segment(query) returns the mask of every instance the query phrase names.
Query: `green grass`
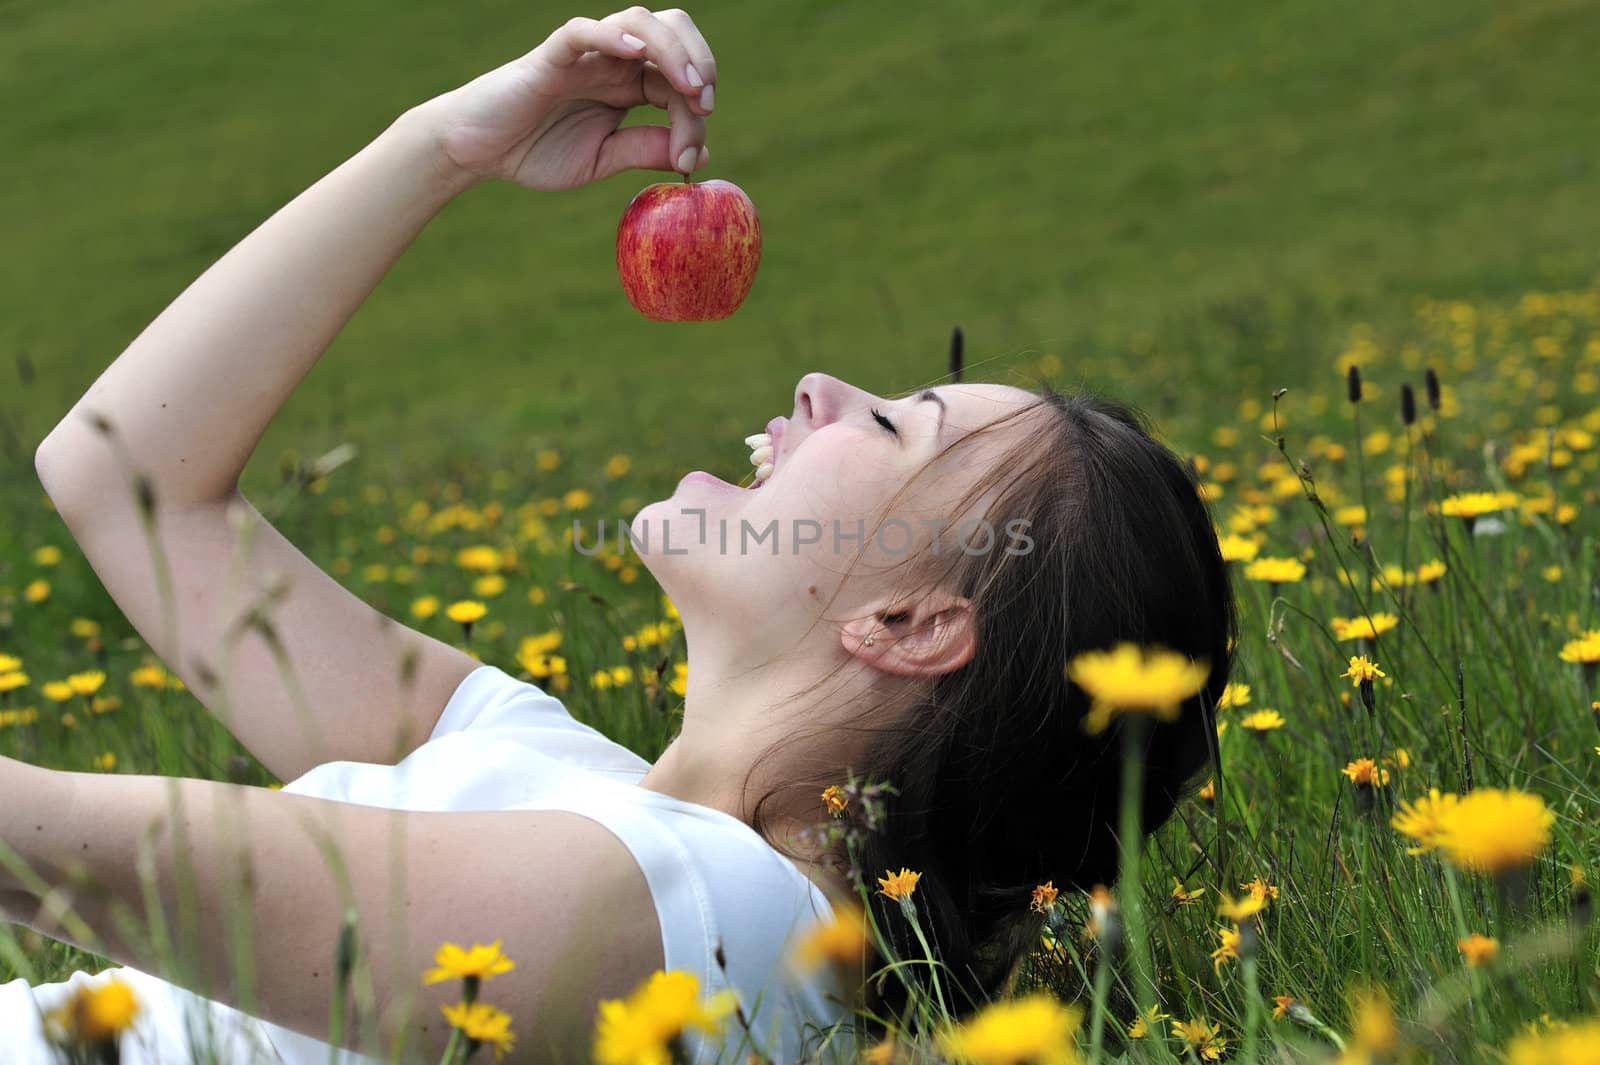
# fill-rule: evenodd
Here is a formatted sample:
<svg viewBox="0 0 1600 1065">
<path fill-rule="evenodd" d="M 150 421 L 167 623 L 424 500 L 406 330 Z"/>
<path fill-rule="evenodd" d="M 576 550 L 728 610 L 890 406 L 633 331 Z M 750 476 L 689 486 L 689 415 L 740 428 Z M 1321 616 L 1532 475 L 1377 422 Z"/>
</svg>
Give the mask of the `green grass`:
<svg viewBox="0 0 1600 1065">
<path fill-rule="evenodd" d="M 1437 365 L 1457 406 L 1436 437 L 1447 489 L 1531 486 L 1497 460 L 1538 425 L 1582 426 L 1597 402 L 1578 382 L 1596 365 L 1600 139 L 1591 74 L 1600 7 L 1574 2 L 1322 6 L 1298 1 L 1204 9 L 1176 4 L 723 5 L 691 10 L 720 63 L 707 171 L 743 186 L 761 213 L 765 254 L 752 296 L 723 323 L 660 325 L 634 313 L 615 278 L 614 226 L 636 190 L 671 175 L 636 172 L 560 195 L 482 186 L 445 209 L 393 269 L 269 428 L 242 481 L 258 504 L 280 490 L 283 463 L 353 442 L 359 458 L 268 515 L 303 549 L 380 608 L 404 619 L 415 595 L 468 596 L 471 577 L 449 563 L 455 547 L 515 538 L 528 552 L 473 649 L 511 669 L 520 636 L 557 628 L 575 677 L 568 705 L 651 758 L 671 731 L 671 698 L 590 689 L 593 669 L 681 660 L 681 643 L 625 654 L 616 639 L 656 616 L 655 588 L 517 534 L 516 507 L 584 486 L 607 515 L 667 494 L 685 469 L 740 470 L 739 439 L 791 405 L 796 379 L 820 369 L 881 393 L 939 380 L 951 326 L 965 329 L 970 380 L 1049 379 L 1107 390 L 1148 410 L 1179 452 L 1235 465 L 1215 511 L 1226 525 L 1245 493 L 1294 468 L 1262 435 L 1272 389 L 1285 386 L 1286 451 L 1311 462 L 1329 506 L 1360 499 L 1352 461 L 1332 458 L 1318 433 L 1354 448 L 1340 356 L 1359 361 L 1371 385 L 1362 428 L 1395 434 L 1390 452 L 1365 458 L 1377 563 L 1418 562 L 1448 556 L 1450 577 L 1403 610 L 1403 643 L 1377 649 L 1390 678 L 1375 717 L 1342 708 L 1328 617 L 1359 612 L 1340 574 L 1365 563 L 1289 490 L 1262 552 L 1287 555 L 1313 544 L 1312 575 L 1274 607 L 1261 584 L 1242 581 L 1241 677 L 1291 724 L 1268 739 L 1227 735 L 1221 818 L 1197 806 L 1156 839 L 1144 864 L 1152 903 L 1201 859 L 1207 902 L 1152 919 L 1170 1012 L 1220 1020 L 1236 1053 L 1250 1014 L 1236 965 L 1213 973 L 1214 893 L 1259 874 L 1281 886 L 1260 957 L 1262 994 L 1297 994 L 1344 1032 L 1344 988 L 1353 973 L 1385 981 L 1406 1019 L 1423 1016 L 1425 988 L 1462 975 L 1454 944 L 1465 925 L 1516 942 L 1526 926 L 1481 879 L 1442 877 L 1437 859 L 1408 857 L 1383 813 L 1356 814 L 1341 765 L 1401 745 L 1415 760 L 1391 791 L 1509 782 L 1540 792 L 1558 813 L 1556 839 L 1532 882 L 1536 913 L 1554 919 L 1567 903 L 1564 866 L 1596 862 L 1597 763 L 1582 677 L 1554 651 L 1596 618 L 1593 450 L 1547 478 L 1580 515 L 1564 529 L 1530 524 L 1473 544 L 1424 518 L 1419 481 L 1409 511 L 1383 498 L 1383 469 L 1398 459 L 1397 387 Z M 0 706 L 37 705 L 40 724 L 0 729 L 0 752 L 78 770 L 112 750 L 119 770 L 267 780 L 189 695 L 129 686 L 143 648 L 39 494 L 32 450 L 97 375 L 188 283 L 271 213 L 369 141 L 400 111 L 535 46 L 573 11 L 516 4 L 89 3 L 1 6 L 0 89 L 10 101 L 0 175 L 8 254 L 0 258 L 0 360 L 16 368 L 0 398 L 7 522 L 0 529 L 0 652 L 23 656 L 36 684 Z M 1506 1042 L 1523 1021 L 1597 1012 L 1593 933 L 1573 954 L 1483 974 L 1445 1034 L 1466 1061 Z M 66 729 L 38 683 L 98 667 L 125 705 Z M 0 934 L 0 977 L 55 978 L 92 960 L 26 935 Z M 432 530 L 403 516 L 414 499 L 440 509 L 456 496 L 476 508 L 496 499 L 508 515 L 487 530 Z M 421 544 L 438 552 L 408 583 L 363 574 Z M 1092 979 L 1093 960 L 1082 969 L 1031 973 L 1066 994 Z M 66 631 L 74 616 L 102 623 L 103 660 Z M 1578 292 L 1549 314 L 1519 302 L 1527 291 Z M 1469 349 L 1447 319 L 1453 306 L 1475 308 Z M 45 573 L 30 552 L 53 542 L 67 557 Z M 599 469 L 619 451 L 634 469 L 613 483 Z M 42 604 L 20 594 L 40 574 L 53 586 Z M 1469 693 L 1465 716 L 1455 702 L 1458 661 Z M 554 471 L 533 462 L 548 447 L 565 456 Z M 438 616 L 417 625 L 450 639 L 452 626 Z"/>
</svg>

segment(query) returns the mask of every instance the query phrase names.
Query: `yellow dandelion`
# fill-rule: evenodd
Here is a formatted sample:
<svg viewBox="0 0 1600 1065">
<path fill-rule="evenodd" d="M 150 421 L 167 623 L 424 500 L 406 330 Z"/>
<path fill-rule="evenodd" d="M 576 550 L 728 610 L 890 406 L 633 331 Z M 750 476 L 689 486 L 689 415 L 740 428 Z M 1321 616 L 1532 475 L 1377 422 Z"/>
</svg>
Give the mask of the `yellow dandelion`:
<svg viewBox="0 0 1600 1065">
<path fill-rule="evenodd" d="M 50 582 L 41 578 L 32 581 L 26 585 L 23 593 L 25 601 L 32 604 L 36 604 L 48 599 L 51 589 Z"/>
<path fill-rule="evenodd" d="M 117 761 L 116 756 L 113 752 L 105 752 L 94 757 L 94 765 L 97 770 L 108 772 L 112 771 L 115 767 Z"/>
<path fill-rule="evenodd" d="M 837 785 L 831 785 L 822 792 L 821 797 L 827 812 L 831 816 L 838 816 L 844 812 L 848 804 L 848 799 L 841 788 Z"/>
<path fill-rule="evenodd" d="M 1110 651 L 1092 651 L 1079 654 L 1069 663 L 1067 671 L 1071 680 L 1091 696 L 1093 705 L 1084 720 L 1084 730 L 1092 734 L 1102 731 L 1116 712 L 1146 712 L 1165 722 L 1178 719 L 1182 703 L 1203 689 L 1209 674 L 1209 664 L 1192 660 L 1188 656 L 1158 647 L 1145 647 L 1123 642 Z"/>
<path fill-rule="evenodd" d="M 1030 911 L 1040 913 L 1046 913 L 1055 905 L 1060 891 L 1055 888 L 1052 880 L 1035 886 L 1032 892 L 1030 903 Z"/>
<path fill-rule="evenodd" d="M 474 944 L 470 950 L 465 950 L 457 944 L 446 942 L 437 949 L 435 957 L 436 968 L 424 972 L 423 983 L 429 985 L 449 980 L 469 978 L 483 980 L 515 969 L 515 963 L 501 952 L 501 939 L 488 945 Z"/>
<path fill-rule="evenodd" d="M 790 955 L 792 966 L 803 973 L 809 973 L 825 960 L 845 965 L 857 965 L 864 959 L 867 946 L 866 926 L 860 906 L 847 902 L 835 906 L 832 920 L 820 922 L 797 941 Z"/>
<path fill-rule="evenodd" d="M 58 564 L 63 557 L 61 549 L 55 545 L 44 545 L 34 550 L 32 557 L 35 564 L 41 566 L 53 566 Z"/>
<path fill-rule="evenodd" d="M 1185 888 L 1181 880 L 1174 877 L 1172 890 L 1170 896 L 1175 906 L 1194 905 L 1205 893 L 1205 888 L 1198 888 L 1191 891 Z"/>
<path fill-rule="evenodd" d="M 1244 574 L 1247 579 L 1272 584 L 1292 583 L 1300 581 L 1305 575 L 1307 571 L 1304 563 L 1297 559 L 1289 557 L 1275 557 L 1269 556 L 1256 559 L 1245 568 Z"/>
<path fill-rule="evenodd" d="M 470 624 L 482 618 L 487 613 L 487 608 L 483 603 L 471 600 L 462 600 L 451 603 L 446 609 L 446 616 L 452 621 L 465 625 Z"/>
<path fill-rule="evenodd" d="M 1074 1035 L 1082 1019 L 1082 1010 L 1065 1005 L 1049 992 L 1034 992 L 1024 996 L 992 1002 L 966 1023 L 941 1032 L 938 1040 L 943 1056 L 975 1065 L 1076 1065 L 1080 1060 L 1075 1048 Z"/>
<path fill-rule="evenodd" d="M 1590 664 L 1600 662 L 1600 629 L 1586 631 L 1576 639 L 1566 642 L 1559 652 L 1560 659 L 1564 662 Z"/>
<path fill-rule="evenodd" d="M 1419 583 L 1427 584 L 1439 580 L 1447 571 L 1447 565 L 1441 560 L 1435 559 L 1421 565 L 1416 572 L 1416 578 Z"/>
<path fill-rule="evenodd" d="M 1437 844 L 1442 853 L 1454 864 L 1469 871 L 1498 874 L 1529 864 L 1549 845 L 1555 815 L 1538 795 L 1513 789 L 1479 788 L 1462 797 L 1444 819 Z"/>
<path fill-rule="evenodd" d="M 1444 499 L 1439 503 L 1440 512 L 1446 516 L 1474 519 L 1488 513 L 1497 512 L 1504 509 L 1509 505 L 1514 505 L 1515 495 L 1510 503 L 1499 493 L 1487 492 L 1470 492 L 1454 495 Z"/>
<path fill-rule="evenodd" d="M 1428 795 L 1418 799 L 1415 803 L 1402 801 L 1400 810 L 1389 822 L 1397 831 L 1418 841 L 1419 846 L 1407 849 L 1409 854 L 1418 855 L 1438 847 L 1443 837 L 1445 823 L 1459 801 L 1458 795 L 1447 793 L 1441 794 L 1438 788 L 1430 788 Z"/>
<path fill-rule="evenodd" d="M 493 598 L 505 592 L 507 581 L 503 575 L 496 573 L 482 575 L 472 582 L 472 591 L 475 596 L 484 599 Z"/>
<path fill-rule="evenodd" d="M 880 893 L 892 900 L 909 900 L 922 873 L 903 868 L 897 873 L 892 873 L 885 877 L 879 877 Z"/>
<path fill-rule="evenodd" d="M 1244 683 L 1229 682 L 1225 685 L 1223 693 L 1218 702 L 1217 709 L 1223 710 L 1241 707 L 1249 704 L 1251 700 L 1251 685 Z"/>
<path fill-rule="evenodd" d="M 116 977 L 95 986 L 81 985 L 65 1003 L 50 1014 L 47 1022 L 61 1040 L 82 1043 L 107 1043 L 115 1040 L 136 1021 L 141 1011 L 141 1005 L 131 986 Z"/>
<path fill-rule="evenodd" d="M 1203 1016 L 1184 1021 L 1173 1021 L 1171 1033 L 1174 1037 L 1181 1038 L 1203 1061 L 1220 1061 L 1227 1048 L 1227 1039 L 1220 1035 L 1220 1029 Z"/>
<path fill-rule="evenodd" d="M 30 681 L 29 676 L 25 673 L 18 671 L 0 673 L 0 693 L 14 690 L 26 686 Z"/>
<path fill-rule="evenodd" d="M 1268 903 L 1266 894 L 1249 893 L 1236 900 L 1225 892 L 1221 894 L 1218 909 L 1218 914 L 1238 924 L 1250 919 L 1265 909 Z"/>
<path fill-rule="evenodd" d="M 1382 787 L 1388 784 L 1390 775 L 1388 771 L 1377 766 L 1373 759 L 1363 757 L 1349 762 L 1341 772 L 1359 787 Z"/>
<path fill-rule="evenodd" d="M 1209 954 L 1214 962 L 1214 970 L 1220 972 L 1221 965 L 1228 961 L 1237 959 L 1240 939 L 1240 930 L 1236 927 L 1221 926 L 1217 930 L 1220 945 Z"/>
<path fill-rule="evenodd" d="M 1379 667 L 1378 663 L 1374 662 L 1363 656 L 1351 656 L 1347 670 L 1338 676 L 1351 679 L 1354 686 L 1358 686 L 1363 682 L 1373 682 L 1375 678 L 1388 676 Z"/>
<path fill-rule="evenodd" d="M 734 992 L 725 988 L 701 1002 L 698 978 L 685 970 L 658 970 L 626 1000 L 602 1000 L 599 1004 L 593 1055 L 598 1065 L 668 1065 L 672 1059 L 670 1045 L 690 1026 L 713 1034 L 719 1031 L 738 1003 Z"/>
<path fill-rule="evenodd" d="M 1127 1033 L 1130 1038 L 1137 1039 L 1145 1038 L 1161 1021 L 1170 1019 L 1170 1015 L 1161 1011 L 1159 1004 L 1151 1004 L 1135 1018 Z"/>
<path fill-rule="evenodd" d="M 1475 932 L 1466 937 L 1457 940 L 1457 945 L 1467 964 L 1474 967 L 1488 963 L 1496 957 L 1499 951 L 1499 943 L 1497 939 Z"/>
<path fill-rule="evenodd" d="M 45 683 L 41 689 L 46 698 L 54 702 L 65 702 L 73 698 L 75 693 L 71 684 L 67 681 L 51 681 Z"/>
<path fill-rule="evenodd" d="M 509 1029 L 511 1018 L 508 1014 L 492 1006 L 479 1002 L 462 1002 L 452 1006 L 441 1007 L 443 1013 L 452 1026 L 458 1029 L 474 1043 L 493 1046 L 497 1060 L 511 1050 L 516 1037 Z"/>
<path fill-rule="evenodd" d="M 104 683 L 106 676 L 103 671 L 87 671 L 70 675 L 67 679 L 67 683 L 75 694 L 87 696 L 95 693 Z"/>
<path fill-rule="evenodd" d="M 1245 536 L 1230 533 L 1219 538 L 1219 549 L 1225 562 L 1243 561 L 1248 562 L 1255 558 L 1259 550 L 1259 545 L 1253 540 Z"/>
<path fill-rule="evenodd" d="M 1295 996 L 1274 996 L 1273 1000 L 1275 1004 L 1272 1011 L 1273 1018 L 1280 1019 L 1284 1017 L 1290 1008 L 1297 1000 Z"/>
<path fill-rule="evenodd" d="M 1337 640 L 1344 641 L 1355 639 L 1372 639 L 1396 627 L 1399 619 L 1393 613 L 1380 612 L 1369 615 L 1355 618 L 1334 617 L 1330 623 Z"/>
<path fill-rule="evenodd" d="M 1254 732 L 1261 733 L 1280 728 L 1286 724 L 1285 720 L 1276 710 L 1268 709 L 1263 709 L 1245 716 L 1239 720 L 1240 727 Z"/>
<path fill-rule="evenodd" d="M 1545 1032 L 1530 1031 L 1518 1036 L 1507 1048 L 1507 1065 L 1589 1065 L 1600 1060 L 1600 1017 L 1573 1024 L 1564 1024 Z"/>
<path fill-rule="evenodd" d="M 1265 905 L 1269 900 L 1277 900 L 1280 896 L 1280 891 L 1278 887 L 1267 882 L 1258 876 L 1251 881 L 1239 884 L 1239 888 L 1243 891 L 1247 892 L 1250 897 L 1261 902 Z"/>
<path fill-rule="evenodd" d="M 1379 1055 L 1389 1054 L 1398 1046 L 1399 1028 L 1387 991 L 1380 986 L 1369 988 L 1359 988 L 1352 992 L 1350 1002 L 1352 1041 L 1356 1049 Z"/>
</svg>

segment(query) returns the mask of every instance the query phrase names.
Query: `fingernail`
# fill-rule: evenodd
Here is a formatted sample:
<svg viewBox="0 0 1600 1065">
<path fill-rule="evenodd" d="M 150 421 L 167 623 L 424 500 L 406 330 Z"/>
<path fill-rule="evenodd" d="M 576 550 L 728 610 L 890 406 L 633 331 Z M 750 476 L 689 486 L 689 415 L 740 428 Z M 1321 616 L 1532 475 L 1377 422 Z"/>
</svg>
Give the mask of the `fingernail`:
<svg viewBox="0 0 1600 1065">
<path fill-rule="evenodd" d="M 706 146 L 702 146 L 699 150 L 697 164 L 697 168 L 705 165 L 709 157 L 709 151 Z"/>
<path fill-rule="evenodd" d="M 630 48 L 636 50 L 646 48 L 646 42 L 632 34 L 624 33 L 622 36 L 623 42 Z"/>
<path fill-rule="evenodd" d="M 699 154 L 695 148 L 692 147 L 684 149 L 679 158 L 678 165 L 679 170 L 686 173 L 692 170 Z"/>
<path fill-rule="evenodd" d="M 701 105 L 703 109 L 709 111 L 713 109 L 714 92 L 712 85 L 706 85 L 702 90 L 700 96 Z"/>
<path fill-rule="evenodd" d="M 693 87 L 701 87 L 705 83 L 696 69 L 692 64 L 686 64 L 686 78 Z"/>
</svg>

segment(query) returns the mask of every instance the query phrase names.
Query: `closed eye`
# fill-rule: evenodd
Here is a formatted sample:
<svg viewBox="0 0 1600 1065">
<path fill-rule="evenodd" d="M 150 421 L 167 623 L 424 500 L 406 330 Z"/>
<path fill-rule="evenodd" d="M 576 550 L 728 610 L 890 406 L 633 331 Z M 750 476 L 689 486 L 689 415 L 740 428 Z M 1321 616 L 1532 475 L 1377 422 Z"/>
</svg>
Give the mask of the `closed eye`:
<svg viewBox="0 0 1600 1065">
<path fill-rule="evenodd" d="M 897 429 L 887 417 L 874 408 L 870 411 L 876 421 L 898 439 L 899 434 Z"/>
</svg>

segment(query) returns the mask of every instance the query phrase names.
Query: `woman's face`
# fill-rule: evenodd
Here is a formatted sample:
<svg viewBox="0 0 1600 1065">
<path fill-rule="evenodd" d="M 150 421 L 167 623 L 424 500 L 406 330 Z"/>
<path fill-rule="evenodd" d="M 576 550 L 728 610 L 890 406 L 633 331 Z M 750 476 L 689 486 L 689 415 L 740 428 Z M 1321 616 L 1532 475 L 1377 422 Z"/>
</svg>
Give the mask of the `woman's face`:
<svg viewBox="0 0 1600 1065">
<path fill-rule="evenodd" d="M 891 500 L 936 454 L 971 432 L 1039 400 L 1021 388 L 992 384 L 945 384 L 891 401 L 826 374 L 811 372 L 798 381 L 792 414 L 748 429 L 771 437 L 773 471 L 758 487 L 741 487 L 699 470 L 685 475 L 670 498 L 646 506 L 631 522 L 636 550 L 691 626 L 697 617 L 782 644 L 810 625 L 860 554 L 847 587 L 828 610 L 840 618 L 906 584 L 911 556 L 924 549 L 942 557 L 1004 548 L 1017 542 L 1004 528 L 984 529 L 981 508 L 958 514 L 956 505 L 1003 452 L 1040 424 L 1031 416 L 1018 418 L 956 449 L 933 464 L 886 510 Z M 730 463 L 748 461 L 749 445 L 730 439 Z"/>
</svg>

